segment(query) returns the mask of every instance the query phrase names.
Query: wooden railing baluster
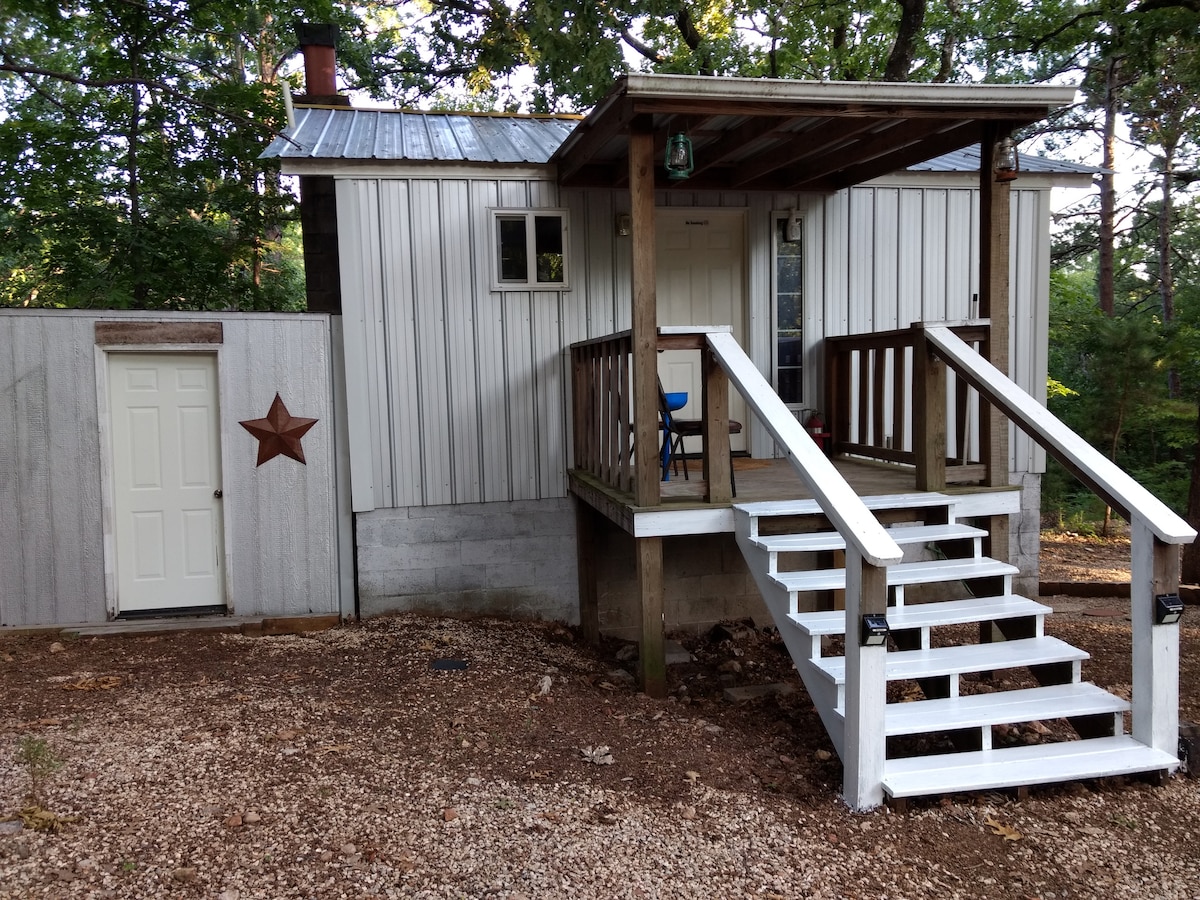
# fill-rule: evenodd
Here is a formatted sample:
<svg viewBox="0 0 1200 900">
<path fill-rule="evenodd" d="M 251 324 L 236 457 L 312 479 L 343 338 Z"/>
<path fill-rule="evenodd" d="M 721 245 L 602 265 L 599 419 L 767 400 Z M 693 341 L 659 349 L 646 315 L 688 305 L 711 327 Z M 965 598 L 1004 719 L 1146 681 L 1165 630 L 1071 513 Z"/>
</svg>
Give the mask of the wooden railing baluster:
<svg viewBox="0 0 1200 900">
<path fill-rule="evenodd" d="M 924 353 L 914 351 L 918 340 L 913 329 L 826 338 L 824 347 L 826 362 L 826 416 L 833 434 L 833 452 L 915 466 L 919 455 L 933 453 L 927 433 L 920 424 L 933 412 L 923 407 L 934 401 L 924 392 L 913 393 L 917 384 L 936 383 L 938 375 L 931 383 L 920 367 L 929 365 Z M 950 404 L 955 416 L 954 426 L 942 439 L 940 452 L 947 458 L 940 466 L 948 483 L 982 482 L 987 476 L 978 458 L 979 424 L 970 414 L 976 405 L 974 388 L 956 381 Z M 976 341 L 986 334 L 986 324 L 973 323 L 954 327 L 954 331 Z M 943 408 L 939 417 L 944 426 L 947 412 Z M 944 387 L 940 402 L 947 403 Z"/>
</svg>

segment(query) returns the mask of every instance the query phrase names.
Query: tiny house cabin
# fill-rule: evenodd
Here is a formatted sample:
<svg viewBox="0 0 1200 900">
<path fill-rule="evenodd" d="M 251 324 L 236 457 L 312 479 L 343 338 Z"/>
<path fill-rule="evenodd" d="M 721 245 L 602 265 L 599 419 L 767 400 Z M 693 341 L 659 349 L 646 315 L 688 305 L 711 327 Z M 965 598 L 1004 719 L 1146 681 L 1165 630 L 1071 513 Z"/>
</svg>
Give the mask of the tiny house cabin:
<svg viewBox="0 0 1200 900">
<path fill-rule="evenodd" d="M 855 809 L 922 794 L 1174 769 L 1178 719 L 1177 569 L 1172 551 L 1196 532 L 1045 411 L 1050 190 L 1089 183 L 1091 169 L 1015 155 L 1010 135 L 1072 99 L 1072 89 L 1046 86 L 870 84 L 626 75 L 587 117 L 480 115 L 352 109 L 319 82 L 287 131 L 264 151 L 300 180 L 310 312 L 303 317 L 3 312 L 0 348 L 0 450 L 17 465 L 0 483 L 6 539 L 0 548 L 0 624 L 66 623 L 207 610 L 373 615 L 398 610 L 498 613 L 575 621 L 590 641 L 604 632 L 637 639 L 642 690 L 665 695 L 664 631 L 748 615 L 778 628 L 844 766 L 844 798 Z M 1044 633 L 1049 608 L 1036 601 L 1039 473 L 1049 452 L 1132 522 L 1133 703 L 1082 681 L 1083 652 Z M 993 726 L 1048 718 L 1069 720 L 1080 740 L 1028 747 L 993 747 Z M 889 738 L 949 732 L 959 753 L 892 758 Z M 208 594 L 139 589 L 167 572 L 208 578 Z M 970 673 L 1003 669 L 1029 672 L 1025 688 L 981 691 Z M 887 704 L 888 682 L 914 681 L 922 700 Z M 979 642 L 947 646 L 942 628 L 977 624 Z M 159 508 L 136 506 L 170 472 L 173 482 Z"/>
</svg>

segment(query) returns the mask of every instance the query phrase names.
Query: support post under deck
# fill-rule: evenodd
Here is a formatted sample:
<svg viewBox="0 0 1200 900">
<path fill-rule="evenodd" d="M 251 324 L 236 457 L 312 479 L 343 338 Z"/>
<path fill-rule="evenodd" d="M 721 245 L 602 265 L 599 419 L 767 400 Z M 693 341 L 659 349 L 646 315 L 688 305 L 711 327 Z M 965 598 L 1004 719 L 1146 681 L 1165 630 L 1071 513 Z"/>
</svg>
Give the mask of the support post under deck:
<svg viewBox="0 0 1200 900">
<path fill-rule="evenodd" d="M 580 622 L 582 639 L 590 646 L 598 646 L 600 637 L 598 593 L 598 577 L 595 554 L 597 512 L 580 497 L 572 497 L 575 513 L 577 553 L 577 573 L 580 610 Z"/>
<path fill-rule="evenodd" d="M 662 538 L 658 537 L 634 538 L 641 621 L 641 641 L 639 655 L 639 671 L 642 690 L 649 696 L 660 699 L 666 697 L 666 671 L 664 629 L 663 576 L 663 557 Z"/>
</svg>

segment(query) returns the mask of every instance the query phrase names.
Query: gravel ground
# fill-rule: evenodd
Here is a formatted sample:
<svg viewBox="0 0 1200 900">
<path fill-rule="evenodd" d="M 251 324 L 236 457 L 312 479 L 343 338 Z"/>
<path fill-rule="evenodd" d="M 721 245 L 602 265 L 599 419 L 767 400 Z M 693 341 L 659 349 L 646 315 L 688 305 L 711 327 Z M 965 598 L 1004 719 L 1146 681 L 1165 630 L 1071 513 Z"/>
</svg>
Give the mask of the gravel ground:
<svg viewBox="0 0 1200 900">
<path fill-rule="evenodd" d="M 1175 776 L 1160 788 L 1122 778 L 1036 790 L 1023 802 L 1003 794 L 928 799 L 906 813 L 849 814 L 838 799 L 840 769 L 804 691 L 735 706 L 720 699 L 723 683 L 786 680 L 789 664 L 769 630 L 733 629 L 733 639 L 688 638 L 696 662 L 671 668 L 672 699 L 656 702 L 637 693 L 620 669 L 621 646 L 585 649 L 561 626 L 400 616 L 306 636 L 256 638 L 195 634 L 66 640 L 48 635 L 0 639 L 0 819 L 30 805 L 30 765 L 17 762 L 22 748 L 39 747 L 63 763 L 39 785 L 40 806 L 64 821 L 56 834 L 0 823 L 0 897 L 164 897 L 247 898 L 498 897 L 1003 897 L 1200 897 L 1200 783 Z M 1129 637 L 1121 624 L 1077 620 L 1068 635 L 1097 651 Z M 1198 632 L 1187 629 L 1185 679 L 1187 709 L 1194 711 Z M 1119 665 L 1091 672 L 1095 681 L 1128 679 Z M 465 660 L 465 671 L 439 671 L 430 664 L 443 659 Z"/>
</svg>

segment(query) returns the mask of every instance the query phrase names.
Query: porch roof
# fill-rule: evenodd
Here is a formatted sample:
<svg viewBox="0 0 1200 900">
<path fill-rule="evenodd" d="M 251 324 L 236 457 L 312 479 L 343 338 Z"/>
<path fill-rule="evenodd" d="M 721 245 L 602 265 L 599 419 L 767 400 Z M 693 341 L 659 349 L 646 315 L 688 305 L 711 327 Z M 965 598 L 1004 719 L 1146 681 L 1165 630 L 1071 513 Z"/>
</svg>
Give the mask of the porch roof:
<svg viewBox="0 0 1200 900">
<path fill-rule="evenodd" d="M 963 85 L 852 82 L 814 82 L 693 76 L 629 75 L 587 116 L 532 116 L 491 113 L 454 113 L 336 107 L 297 107 L 296 123 L 264 150 L 262 158 L 281 157 L 286 172 L 319 173 L 370 163 L 518 165 L 556 163 L 563 185 L 623 187 L 628 181 L 628 131 L 637 116 L 652 124 L 657 155 L 656 188 L 794 191 L 835 189 L 906 169 L 933 172 L 977 172 L 983 124 L 998 123 L 1009 130 L 1042 119 L 1050 111 L 1073 100 L 1074 88 L 1061 86 Z M 693 141 L 698 170 L 684 182 L 667 182 L 660 166 L 667 135 L 683 130 Z M 1022 155 L 1021 171 L 1077 179 L 1099 171 L 1092 167 Z"/>
<path fill-rule="evenodd" d="M 1005 132 L 1036 122 L 1074 99 L 1074 87 L 1036 85 L 930 84 L 863 82 L 821 82 L 672 75 L 626 75 L 551 156 L 564 186 L 617 186 L 628 183 L 629 134 L 633 127 L 653 131 L 656 156 L 655 187 L 661 189 L 679 186 L 689 190 L 833 191 L 895 172 L 980 142 L 988 125 Z M 677 132 L 688 134 L 694 147 L 695 171 L 686 181 L 668 182 L 661 164 L 668 136 Z"/>
</svg>

